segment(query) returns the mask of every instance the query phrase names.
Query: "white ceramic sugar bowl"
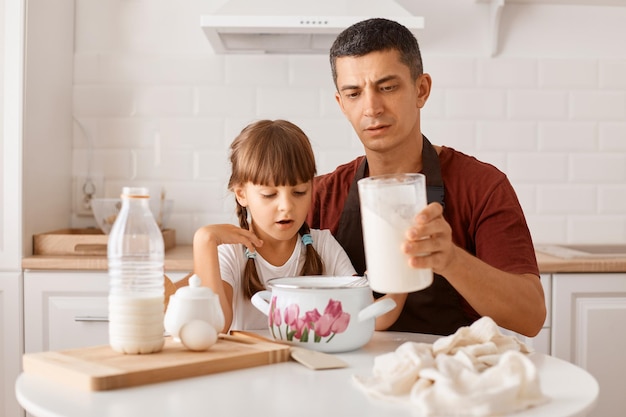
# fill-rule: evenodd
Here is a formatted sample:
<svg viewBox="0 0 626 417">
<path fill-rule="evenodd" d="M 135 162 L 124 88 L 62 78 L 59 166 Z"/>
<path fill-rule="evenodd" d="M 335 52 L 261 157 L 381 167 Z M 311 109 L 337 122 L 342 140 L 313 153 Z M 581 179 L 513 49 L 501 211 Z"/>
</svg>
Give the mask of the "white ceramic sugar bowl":
<svg viewBox="0 0 626 417">
<path fill-rule="evenodd" d="M 225 322 L 218 295 L 213 292 L 210 288 L 201 286 L 201 280 L 196 274 L 189 278 L 189 285 L 178 289 L 170 298 L 164 320 L 164 328 L 175 340 L 180 341 L 190 350 L 206 350 L 217 340 L 217 336 L 223 329 Z"/>
</svg>

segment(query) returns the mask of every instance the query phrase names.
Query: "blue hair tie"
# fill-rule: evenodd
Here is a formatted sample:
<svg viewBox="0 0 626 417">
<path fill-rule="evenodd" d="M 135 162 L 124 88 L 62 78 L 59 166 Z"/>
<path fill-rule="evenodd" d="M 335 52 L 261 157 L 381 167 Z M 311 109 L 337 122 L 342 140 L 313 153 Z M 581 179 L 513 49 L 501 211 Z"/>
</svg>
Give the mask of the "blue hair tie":
<svg viewBox="0 0 626 417">
<path fill-rule="evenodd" d="M 250 252 L 248 248 L 246 248 L 245 251 L 245 255 L 247 259 L 255 259 L 257 255 L 257 253 L 255 252 Z"/>
<path fill-rule="evenodd" d="M 311 235 L 309 234 L 305 234 L 303 235 L 302 235 L 301 239 L 304 245 L 310 245 L 313 243 L 313 239 Z"/>
</svg>

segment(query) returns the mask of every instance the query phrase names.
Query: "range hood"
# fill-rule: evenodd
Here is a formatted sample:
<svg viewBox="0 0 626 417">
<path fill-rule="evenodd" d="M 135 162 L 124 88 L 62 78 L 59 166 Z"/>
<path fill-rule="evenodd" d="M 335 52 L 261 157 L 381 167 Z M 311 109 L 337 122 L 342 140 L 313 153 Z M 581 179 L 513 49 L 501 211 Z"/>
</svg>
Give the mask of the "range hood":
<svg viewBox="0 0 626 417">
<path fill-rule="evenodd" d="M 220 53 L 312 53 L 327 54 L 337 34 L 354 23 L 372 17 L 384 17 L 401 23 L 415 33 L 424 27 L 424 18 L 413 15 L 393 0 L 376 0 L 372 1 L 354 0 L 230 0 L 212 14 L 201 15 L 201 26 L 214 51 Z"/>
</svg>

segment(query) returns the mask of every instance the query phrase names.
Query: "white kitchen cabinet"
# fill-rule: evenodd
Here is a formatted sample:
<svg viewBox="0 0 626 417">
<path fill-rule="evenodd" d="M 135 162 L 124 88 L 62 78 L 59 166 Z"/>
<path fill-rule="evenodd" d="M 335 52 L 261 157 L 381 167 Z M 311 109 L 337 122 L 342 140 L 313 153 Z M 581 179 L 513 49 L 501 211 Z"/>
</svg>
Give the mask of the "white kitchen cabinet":
<svg viewBox="0 0 626 417">
<path fill-rule="evenodd" d="M 14 10 L 16 4 L 7 2 L 6 9 L 0 0 L 0 81 L 0 139 L 0 271 L 10 270 L 14 271 L 21 270 L 21 256 L 22 234 L 21 222 L 22 216 L 22 203 L 20 191 L 21 175 L 21 130 L 22 116 L 20 105 L 22 98 L 22 92 L 21 88 L 23 55 L 19 47 L 21 40 L 23 28 L 15 22 L 7 22 L 11 18 L 19 21 L 19 10 Z"/>
<path fill-rule="evenodd" d="M 0 272 L 0 336 L 0 383 L 0 416 L 10 417 L 23 415 L 23 411 L 15 399 L 14 390 L 15 380 L 21 370 L 22 334 L 22 316 L 20 307 L 22 295 L 21 288 L 21 273 L 5 272 Z"/>
<path fill-rule="evenodd" d="M 626 415 L 626 395 L 624 379 L 626 372 L 626 361 L 623 356 L 626 351 L 626 273 L 557 273 L 552 276 L 553 281 L 552 352 L 553 356 L 569 361 L 580 366 L 588 371 L 598 380 L 600 391 L 598 406 L 592 414 L 596 417 L 621 417 Z"/>
<path fill-rule="evenodd" d="M 75 348 L 106 344 L 108 343 L 107 299 L 108 293 L 108 271 L 71 271 L 67 270 L 53 271 L 26 270 L 24 274 L 24 308 L 27 313 L 24 320 L 25 334 L 25 353 Z M 173 272 L 168 271 L 167 274 L 174 282 L 187 274 L 186 272 Z"/>
<path fill-rule="evenodd" d="M 108 276 L 106 271 L 98 272 L 68 271 L 25 271 L 24 276 L 24 307 L 26 312 L 25 321 L 25 353 L 81 347 L 108 343 L 107 306 L 108 284 Z"/>
<path fill-rule="evenodd" d="M 24 50 L 24 0 L 0 0 L 0 417 L 23 417 L 24 412 L 17 402 L 14 393 L 14 383 L 21 370 L 22 336 L 22 283 L 21 261 L 23 238 L 22 231 L 22 132 L 23 114 L 22 110 L 23 94 Z"/>
<path fill-rule="evenodd" d="M 29 353 L 53 350 L 58 350 L 108 344 L 108 271 L 45 270 L 24 270 L 23 300 L 25 313 L 24 322 L 24 352 Z M 14 397 L 13 392 L 15 379 L 21 368 L 15 365 L 14 375 L 6 385 L 6 390 Z M 183 277 L 189 272 L 168 271 L 167 274 L 174 282 Z M 5 417 L 22 415 L 23 411 L 15 401 L 15 412 L 5 413 Z M 21 350 L 10 357 L 21 357 Z M 18 296 L 14 295 L 13 300 L 17 303 Z M 0 296 L 3 289 L 0 285 Z M 27 412 L 27 417 L 32 417 Z"/>
<path fill-rule="evenodd" d="M 551 352 L 552 313 L 551 315 L 552 307 L 552 276 L 549 274 L 541 274 L 540 277 L 541 283 L 543 288 L 546 307 L 546 318 L 543 326 L 538 335 L 533 338 L 526 338 L 526 342 L 537 351 L 546 354 L 550 354 Z"/>
<path fill-rule="evenodd" d="M 517 338 L 535 351 L 549 355 L 551 354 L 551 347 L 550 343 L 551 335 L 551 295 L 552 287 L 550 274 L 541 274 L 540 279 L 544 292 L 547 315 L 542 328 L 538 334 L 534 337 L 527 337 L 517 333 L 501 328 L 502 333 L 516 336 Z"/>
<path fill-rule="evenodd" d="M 74 59 L 74 0 L 33 1 L 19 0 L 0 0 L 0 271 L 1 277 L 0 324 L 0 417 L 16 417 L 25 415 L 13 393 L 15 380 L 21 370 L 21 359 L 23 347 L 22 257 L 32 254 L 32 234 L 70 226 L 71 201 L 73 130 L 73 109 L 72 94 Z M 19 328 L 17 338 L 13 324 Z"/>
</svg>

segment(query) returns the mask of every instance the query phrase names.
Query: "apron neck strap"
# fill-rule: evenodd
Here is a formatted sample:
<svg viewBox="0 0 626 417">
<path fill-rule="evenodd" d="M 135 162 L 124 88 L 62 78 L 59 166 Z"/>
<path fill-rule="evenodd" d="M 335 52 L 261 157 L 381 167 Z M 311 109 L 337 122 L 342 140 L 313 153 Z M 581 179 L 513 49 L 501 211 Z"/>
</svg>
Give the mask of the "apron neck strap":
<svg viewBox="0 0 626 417">
<path fill-rule="evenodd" d="M 427 193 L 427 197 L 428 203 L 438 202 L 445 208 L 445 204 L 444 200 L 445 194 L 439 158 L 435 149 L 426 137 L 427 136 L 422 135 L 423 139 L 422 159 L 423 167 L 423 172 L 426 177 Z"/>
<path fill-rule="evenodd" d="M 359 201 L 357 181 L 363 178 L 369 173 L 368 168 L 367 159 L 363 157 L 363 160 L 356 171 L 341 213 L 337 232 L 335 233 L 335 237 L 345 250 L 352 262 L 358 274 L 362 275 L 366 267 L 364 251 L 363 247 L 361 217 Z M 423 172 L 426 177 L 427 187 L 427 196 L 428 202 L 438 202 L 443 205 L 444 203 L 444 189 L 438 155 L 434 148 L 427 139 L 423 135 L 423 148 L 422 152 Z"/>
<path fill-rule="evenodd" d="M 426 177 L 427 193 L 427 199 L 428 203 L 437 202 L 445 207 L 444 199 L 445 194 L 439 158 L 435 149 L 425 135 L 422 135 L 423 140 L 422 157 L 422 163 L 423 167 L 422 172 Z M 365 177 L 368 172 L 368 165 L 367 158 L 364 159 L 357 169 L 351 188 L 356 188 L 356 182 Z"/>
</svg>

